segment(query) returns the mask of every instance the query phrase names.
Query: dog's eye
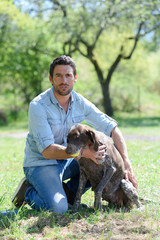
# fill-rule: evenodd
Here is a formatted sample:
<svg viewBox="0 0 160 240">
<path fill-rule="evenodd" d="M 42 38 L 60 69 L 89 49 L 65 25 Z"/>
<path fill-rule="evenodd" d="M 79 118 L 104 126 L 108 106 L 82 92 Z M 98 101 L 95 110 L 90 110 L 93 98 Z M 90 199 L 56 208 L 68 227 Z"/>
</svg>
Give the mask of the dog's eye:
<svg viewBox="0 0 160 240">
<path fill-rule="evenodd" d="M 78 135 L 76 134 L 74 134 L 74 138 L 75 140 L 78 139 Z"/>
</svg>

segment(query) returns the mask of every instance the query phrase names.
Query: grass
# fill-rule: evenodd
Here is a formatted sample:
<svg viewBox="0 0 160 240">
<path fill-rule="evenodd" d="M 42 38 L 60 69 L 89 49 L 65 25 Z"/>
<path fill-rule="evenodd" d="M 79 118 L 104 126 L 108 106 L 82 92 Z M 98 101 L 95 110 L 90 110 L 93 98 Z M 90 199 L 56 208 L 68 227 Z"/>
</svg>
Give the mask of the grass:
<svg viewBox="0 0 160 240">
<path fill-rule="evenodd" d="M 125 120 L 119 118 L 120 127 L 124 135 L 131 134 L 136 135 L 137 139 L 128 140 L 127 145 L 129 154 L 132 164 L 139 186 L 139 196 L 143 198 L 146 197 L 155 200 L 156 202 L 145 203 L 145 209 L 141 211 L 134 210 L 130 212 L 124 212 L 123 208 L 119 210 L 108 208 L 107 203 L 103 201 L 103 211 L 93 211 L 93 192 L 89 190 L 82 198 L 82 202 L 87 203 L 90 209 L 80 209 L 76 214 L 69 211 L 63 215 L 48 212 L 32 210 L 27 204 L 19 210 L 17 215 L 10 214 L 6 215 L 0 215 L 0 239 L 9 240 L 26 240 L 30 239 L 35 240 L 42 239 L 46 240 L 51 239 L 110 239 L 114 240 L 118 239 L 147 240 L 160 240 L 160 188 L 159 184 L 160 180 L 160 147 L 160 140 L 153 141 L 149 136 L 159 136 L 160 128 L 160 118 L 133 118 Z M 23 176 L 22 164 L 24 155 L 25 138 L 20 138 L 4 137 L 0 139 L 0 186 L 0 211 L 8 210 L 11 211 L 15 210 L 11 202 L 11 198 L 20 180 Z M 0 132 L 2 134 L 16 131 L 18 125 L 18 131 L 27 131 L 26 123 L 20 124 L 17 123 L 4 128 Z M 143 140 L 140 136 L 148 136 L 148 139 Z"/>
</svg>

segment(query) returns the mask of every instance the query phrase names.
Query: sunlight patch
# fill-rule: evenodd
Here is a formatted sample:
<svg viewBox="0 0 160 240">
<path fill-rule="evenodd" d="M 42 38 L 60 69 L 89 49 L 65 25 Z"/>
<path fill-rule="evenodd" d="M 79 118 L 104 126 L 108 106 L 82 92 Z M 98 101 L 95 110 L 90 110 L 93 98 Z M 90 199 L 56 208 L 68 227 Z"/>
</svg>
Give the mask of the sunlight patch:
<svg viewBox="0 0 160 240">
<path fill-rule="evenodd" d="M 54 200 L 57 204 L 58 203 L 62 200 L 61 199 L 65 198 L 64 195 L 63 195 L 60 193 L 56 193 L 54 196 Z"/>
</svg>

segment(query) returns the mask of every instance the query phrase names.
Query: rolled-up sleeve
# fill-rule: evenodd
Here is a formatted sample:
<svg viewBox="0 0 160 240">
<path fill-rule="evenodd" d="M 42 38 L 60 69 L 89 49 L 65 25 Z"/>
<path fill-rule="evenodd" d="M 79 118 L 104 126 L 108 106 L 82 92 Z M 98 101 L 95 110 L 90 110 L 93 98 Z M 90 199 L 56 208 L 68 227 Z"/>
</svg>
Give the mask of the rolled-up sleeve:
<svg viewBox="0 0 160 240">
<path fill-rule="evenodd" d="M 54 143 L 54 137 L 49 124 L 47 120 L 47 115 L 44 106 L 38 102 L 35 101 L 34 103 L 34 101 L 30 103 L 29 110 L 29 126 L 30 134 L 33 138 L 35 142 L 39 152 L 42 153 L 49 145 Z"/>
<path fill-rule="evenodd" d="M 97 130 L 103 132 L 108 136 L 111 136 L 111 133 L 113 129 L 117 126 L 117 122 L 113 119 L 99 110 L 96 106 L 87 100 L 85 98 L 85 105 L 86 121 L 93 127 Z"/>
</svg>

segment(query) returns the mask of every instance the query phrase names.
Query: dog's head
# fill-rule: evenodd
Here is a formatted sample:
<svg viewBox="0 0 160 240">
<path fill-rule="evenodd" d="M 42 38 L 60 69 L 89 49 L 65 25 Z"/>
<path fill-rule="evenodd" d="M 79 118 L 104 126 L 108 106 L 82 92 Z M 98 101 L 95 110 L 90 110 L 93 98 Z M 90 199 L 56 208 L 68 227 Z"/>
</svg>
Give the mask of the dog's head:
<svg viewBox="0 0 160 240">
<path fill-rule="evenodd" d="M 77 125 L 72 126 L 68 133 L 67 138 L 67 144 L 66 153 L 78 158 L 78 159 L 80 158 L 84 148 L 88 146 L 90 147 L 93 146 L 93 150 L 98 151 L 98 147 L 99 145 L 98 140 L 96 136 L 95 131 L 90 127 L 86 125 L 79 124 L 75 124 Z"/>
</svg>

